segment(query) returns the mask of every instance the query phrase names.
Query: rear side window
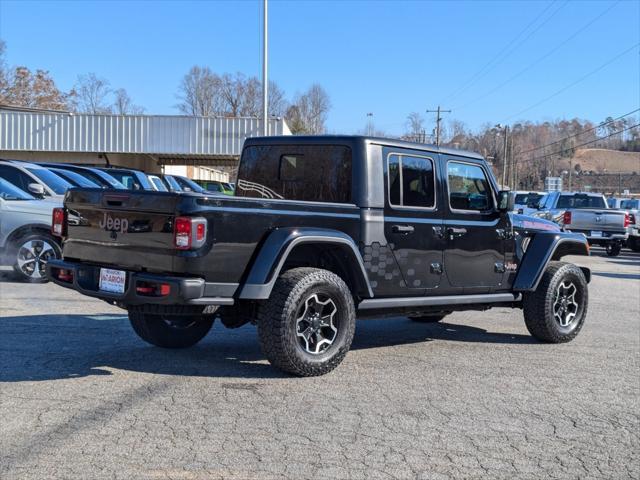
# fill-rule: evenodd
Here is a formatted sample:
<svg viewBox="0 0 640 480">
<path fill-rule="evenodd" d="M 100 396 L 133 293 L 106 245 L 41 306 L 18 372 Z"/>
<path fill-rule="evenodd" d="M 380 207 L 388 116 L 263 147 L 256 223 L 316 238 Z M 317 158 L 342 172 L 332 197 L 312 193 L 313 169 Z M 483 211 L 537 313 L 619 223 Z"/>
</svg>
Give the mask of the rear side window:
<svg viewBox="0 0 640 480">
<path fill-rule="evenodd" d="M 558 200 L 556 208 L 560 209 L 565 208 L 577 209 L 588 208 L 607 208 L 604 198 L 599 196 L 593 196 L 576 194 L 574 195 L 561 195 Z"/>
<path fill-rule="evenodd" d="M 251 146 L 244 149 L 240 164 L 235 192 L 235 196 L 307 201 L 351 203 L 351 187 L 352 155 L 349 147 L 334 145 L 314 145 L 298 146 L 274 145 L 272 146 Z"/>
<path fill-rule="evenodd" d="M 390 205 L 397 207 L 408 207 L 431 208 L 435 207 L 435 191 L 433 163 L 430 158 L 416 156 L 396 154 L 389 154 L 388 159 L 388 193 Z"/>
<path fill-rule="evenodd" d="M 455 210 L 478 211 L 487 211 L 491 206 L 491 193 L 488 180 L 483 169 L 479 166 L 471 164 L 450 161 L 447 165 L 447 170 L 450 208 Z"/>
</svg>

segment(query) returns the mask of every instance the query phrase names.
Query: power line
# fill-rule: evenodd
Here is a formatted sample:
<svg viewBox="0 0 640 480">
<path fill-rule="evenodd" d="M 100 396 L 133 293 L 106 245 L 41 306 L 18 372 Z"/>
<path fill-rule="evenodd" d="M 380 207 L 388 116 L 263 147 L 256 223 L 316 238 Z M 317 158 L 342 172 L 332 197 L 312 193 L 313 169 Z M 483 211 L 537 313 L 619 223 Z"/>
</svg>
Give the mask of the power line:
<svg viewBox="0 0 640 480">
<path fill-rule="evenodd" d="M 501 90 L 506 85 L 510 83 L 543 61 L 556 52 L 592 25 L 598 20 L 619 4 L 621 0 L 618 0 L 611 5 L 559 44 L 517 73 L 487 92 L 459 107 L 457 107 L 453 110 L 458 110 L 466 108 Z"/>
<path fill-rule="evenodd" d="M 562 150 L 552 153 L 529 159 L 524 160 L 517 162 L 518 164 L 527 163 L 546 158 L 551 156 L 558 155 L 564 152 L 571 150 L 575 150 L 581 147 L 601 141 L 612 136 L 620 134 L 624 132 L 640 126 L 640 123 L 639 123 L 615 132 L 610 134 L 603 137 L 583 143 L 567 149 Z"/>
<path fill-rule="evenodd" d="M 548 144 L 536 147 L 526 151 L 519 153 L 522 155 L 535 151 L 549 147 L 556 144 L 561 143 L 571 138 L 581 136 L 592 131 L 602 127 L 640 111 L 640 108 L 635 110 L 621 116 L 615 118 L 606 122 L 603 122 L 593 127 L 575 134 L 568 136 Z"/>
<path fill-rule="evenodd" d="M 503 122 L 504 123 L 508 120 L 527 112 L 553 98 L 574 86 L 583 81 L 592 75 L 600 71 L 618 59 L 631 51 L 640 45 L 640 43 L 637 43 L 626 49 L 603 64 L 566 86 L 547 97 L 513 115 L 506 118 Z"/>
<path fill-rule="evenodd" d="M 537 32 L 567 4 L 568 0 L 563 3 L 545 19 L 539 25 L 526 35 L 523 39 L 519 40 L 522 35 L 523 35 L 555 4 L 557 0 L 554 0 L 539 14 L 506 45 L 487 63 L 469 79 L 442 101 L 450 101 L 457 97 L 462 93 L 467 90 L 481 78 L 491 71 L 491 68 L 499 64 L 516 50 L 533 35 Z"/>
</svg>

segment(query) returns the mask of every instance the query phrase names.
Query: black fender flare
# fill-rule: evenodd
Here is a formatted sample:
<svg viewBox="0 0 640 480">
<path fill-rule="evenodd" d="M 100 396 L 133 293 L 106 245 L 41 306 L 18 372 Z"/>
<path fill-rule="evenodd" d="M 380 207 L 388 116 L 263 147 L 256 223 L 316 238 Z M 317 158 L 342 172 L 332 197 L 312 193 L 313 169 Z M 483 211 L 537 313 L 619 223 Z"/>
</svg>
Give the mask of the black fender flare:
<svg viewBox="0 0 640 480">
<path fill-rule="evenodd" d="M 583 234 L 564 232 L 541 232 L 535 234 L 528 247 L 518 270 L 513 286 L 514 292 L 523 292 L 536 290 L 548 263 L 553 260 L 558 260 L 566 255 L 589 255 L 589 246 L 586 238 Z M 588 283 L 591 278 L 591 274 L 589 269 L 585 267 L 580 267 Z"/>
<path fill-rule="evenodd" d="M 264 242 L 250 269 L 249 273 L 239 294 L 240 299 L 268 299 L 287 258 L 295 246 L 303 244 L 332 244 L 344 248 L 348 255 L 357 280 L 362 287 L 361 297 L 372 298 L 373 294 L 361 255 L 353 239 L 348 235 L 342 232 L 334 230 L 317 228 L 279 228 L 271 232 Z"/>
</svg>

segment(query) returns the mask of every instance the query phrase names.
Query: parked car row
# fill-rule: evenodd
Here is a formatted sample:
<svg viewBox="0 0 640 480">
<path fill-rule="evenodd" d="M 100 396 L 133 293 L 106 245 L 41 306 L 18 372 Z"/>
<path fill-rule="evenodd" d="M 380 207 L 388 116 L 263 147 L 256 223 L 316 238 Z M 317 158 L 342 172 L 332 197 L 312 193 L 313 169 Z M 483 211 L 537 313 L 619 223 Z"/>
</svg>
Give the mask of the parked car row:
<svg viewBox="0 0 640 480">
<path fill-rule="evenodd" d="M 120 190 L 144 190 L 183 193 L 190 192 L 214 195 L 223 193 L 205 189 L 194 181 L 184 176 L 165 174 L 148 174 L 140 170 L 118 167 L 97 167 L 48 162 L 35 164 L 29 162 L 0 159 L 0 264 L 12 266 L 19 278 L 33 282 L 45 282 L 44 269 L 47 261 L 51 258 L 59 258 L 61 250 L 58 239 L 50 234 L 53 209 L 62 205 L 62 200 L 67 190 L 74 187 L 115 189 Z"/>
<path fill-rule="evenodd" d="M 603 194 L 588 192 L 514 192 L 515 196 L 516 212 L 553 221 L 562 227 L 566 231 L 585 234 L 590 244 L 604 246 L 608 255 L 613 256 L 618 255 L 624 245 L 636 251 L 640 250 L 640 240 L 638 210 L 638 200 L 624 199 L 606 199 Z"/>
</svg>

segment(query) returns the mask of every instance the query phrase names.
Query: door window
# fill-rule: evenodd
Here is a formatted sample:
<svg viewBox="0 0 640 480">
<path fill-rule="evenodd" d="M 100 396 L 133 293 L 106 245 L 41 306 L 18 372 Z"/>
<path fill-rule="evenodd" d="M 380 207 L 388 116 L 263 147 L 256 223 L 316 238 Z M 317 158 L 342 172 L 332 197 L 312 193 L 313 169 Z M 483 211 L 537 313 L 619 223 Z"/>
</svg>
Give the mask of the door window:
<svg viewBox="0 0 640 480">
<path fill-rule="evenodd" d="M 24 191 L 28 191 L 28 185 L 36 182 L 30 178 L 30 177 L 18 169 L 14 167 L 7 165 L 0 165 L 0 178 L 3 178 Z"/>
<path fill-rule="evenodd" d="M 407 155 L 390 154 L 388 158 L 388 174 L 389 202 L 391 206 L 402 207 L 435 208 L 435 188 L 433 164 L 431 158 Z"/>
<path fill-rule="evenodd" d="M 490 188 L 489 183 L 484 171 L 480 166 L 476 165 L 452 161 L 447 163 L 447 170 L 450 208 L 453 210 L 474 211 L 485 211 L 490 209 L 492 205 Z"/>
</svg>

